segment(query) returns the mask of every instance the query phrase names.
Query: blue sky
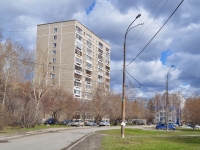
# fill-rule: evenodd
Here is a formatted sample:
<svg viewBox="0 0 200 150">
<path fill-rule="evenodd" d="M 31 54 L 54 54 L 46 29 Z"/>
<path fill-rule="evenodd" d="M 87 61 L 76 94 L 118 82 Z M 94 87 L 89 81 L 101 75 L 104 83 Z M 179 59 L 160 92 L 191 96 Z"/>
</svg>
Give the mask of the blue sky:
<svg viewBox="0 0 200 150">
<path fill-rule="evenodd" d="M 91 5 L 87 8 L 86 9 L 86 14 L 89 14 L 95 6 L 96 2 L 95 0 L 94 0 Z"/>
</svg>

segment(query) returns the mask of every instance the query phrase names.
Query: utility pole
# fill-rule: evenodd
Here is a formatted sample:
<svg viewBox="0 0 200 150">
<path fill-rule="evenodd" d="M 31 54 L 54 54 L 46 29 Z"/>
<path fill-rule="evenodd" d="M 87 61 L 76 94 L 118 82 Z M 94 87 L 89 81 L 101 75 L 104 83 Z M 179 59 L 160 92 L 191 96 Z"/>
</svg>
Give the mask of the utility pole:
<svg viewBox="0 0 200 150">
<path fill-rule="evenodd" d="M 139 18 L 141 15 L 142 14 L 138 14 L 131 24 L 129 26 L 126 31 L 124 39 L 124 48 L 123 55 L 124 53 L 123 64 L 123 76 L 122 91 L 122 115 L 121 113 L 122 117 L 121 130 L 121 138 L 124 138 L 124 134 L 125 118 L 125 84 L 126 68 L 126 37 L 128 32 L 132 29 L 139 25 L 143 25 L 143 23 L 137 25 L 133 27 L 131 27 L 131 26 L 135 20 Z"/>
</svg>

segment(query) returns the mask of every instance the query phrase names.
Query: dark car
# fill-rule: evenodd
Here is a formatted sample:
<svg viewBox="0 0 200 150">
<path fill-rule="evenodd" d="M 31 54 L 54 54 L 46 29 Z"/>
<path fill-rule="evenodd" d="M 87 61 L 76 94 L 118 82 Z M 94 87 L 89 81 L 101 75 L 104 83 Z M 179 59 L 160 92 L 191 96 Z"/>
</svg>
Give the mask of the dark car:
<svg viewBox="0 0 200 150">
<path fill-rule="evenodd" d="M 160 130 L 161 129 L 166 130 L 167 125 L 163 123 L 158 124 L 156 125 L 156 129 Z M 170 124 L 168 126 L 169 131 L 170 130 L 175 130 L 175 126 Z"/>
<path fill-rule="evenodd" d="M 59 123 L 62 125 L 64 125 L 71 126 L 71 122 L 74 122 L 71 120 L 64 120 Z"/>
<path fill-rule="evenodd" d="M 49 124 L 50 125 L 58 124 L 59 123 L 57 119 L 53 118 L 51 118 L 47 119 L 44 123 L 45 125 Z"/>
<path fill-rule="evenodd" d="M 97 126 L 97 123 L 93 121 L 89 121 L 84 124 L 87 126 Z"/>
</svg>

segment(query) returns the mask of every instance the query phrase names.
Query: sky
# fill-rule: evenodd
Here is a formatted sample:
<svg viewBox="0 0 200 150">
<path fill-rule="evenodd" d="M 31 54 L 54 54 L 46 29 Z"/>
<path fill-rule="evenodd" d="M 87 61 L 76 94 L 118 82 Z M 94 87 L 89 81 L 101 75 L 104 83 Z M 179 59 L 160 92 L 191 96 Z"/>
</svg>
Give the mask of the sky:
<svg viewBox="0 0 200 150">
<path fill-rule="evenodd" d="M 28 50 L 35 50 L 37 25 L 39 24 L 63 21 L 76 19 L 97 35 L 111 45 L 111 90 L 118 92 L 122 92 L 123 49 L 125 33 L 132 21 L 132 28 L 128 32 L 126 40 L 126 80 L 127 90 L 129 94 L 138 97 L 150 98 L 157 93 L 162 93 L 166 91 L 166 85 L 167 75 L 169 71 L 168 77 L 169 93 L 172 94 L 180 92 L 185 98 L 195 93 L 200 93 L 200 30 L 200 1 L 198 0 L 167 0 L 75 0 L 59 0 L 55 1 L 51 0 L 20 0 L 16 1 L 12 0 L 0 0 L 0 28 L 3 35 L 4 39 L 9 38 L 15 42 L 19 42 Z M 142 16 L 134 20 L 138 14 Z M 143 25 L 137 25 L 143 22 Z M 177 6 L 181 3 L 180 7 Z"/>
</svg>

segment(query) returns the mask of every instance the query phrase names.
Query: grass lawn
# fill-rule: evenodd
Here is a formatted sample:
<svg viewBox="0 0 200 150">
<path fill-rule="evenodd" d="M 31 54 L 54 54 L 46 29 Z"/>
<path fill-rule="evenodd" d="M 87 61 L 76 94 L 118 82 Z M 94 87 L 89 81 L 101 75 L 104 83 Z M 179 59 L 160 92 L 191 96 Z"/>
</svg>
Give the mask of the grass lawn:
<svg viewBox="0 0 200 150">
<path fill-rule="evenodd" d="M 104 134 L 104 136 L 102 142 L 102 148 L 105 150 L 168 150 L 172 149 L 181 150 L 200 150 L 200 130 L 193 131 L 191 130 L 187 130 L 167 131 L 169 132 L 163 131 L 155 131 L 136 129 L 131 129 L 125 128 L 125 137 L 123 140 L 121 137 L 121 130 L 114 130 L 100 131 L 100 133 Z"/>
<path fill-rule="evenodd" d="M 8 126 L 6 127 L 2 130 L 0 130 L 0 136 L 3 135 L 15 134 L 20 133 L 26 132 L 39 130 L 53 128 L 67 128 L 70 126 L 60 125 L 52 125 L 48 126 L 44 125 L 38 125 L 33 128 L 28 128 L 14 127 Z"/>
</svg>

